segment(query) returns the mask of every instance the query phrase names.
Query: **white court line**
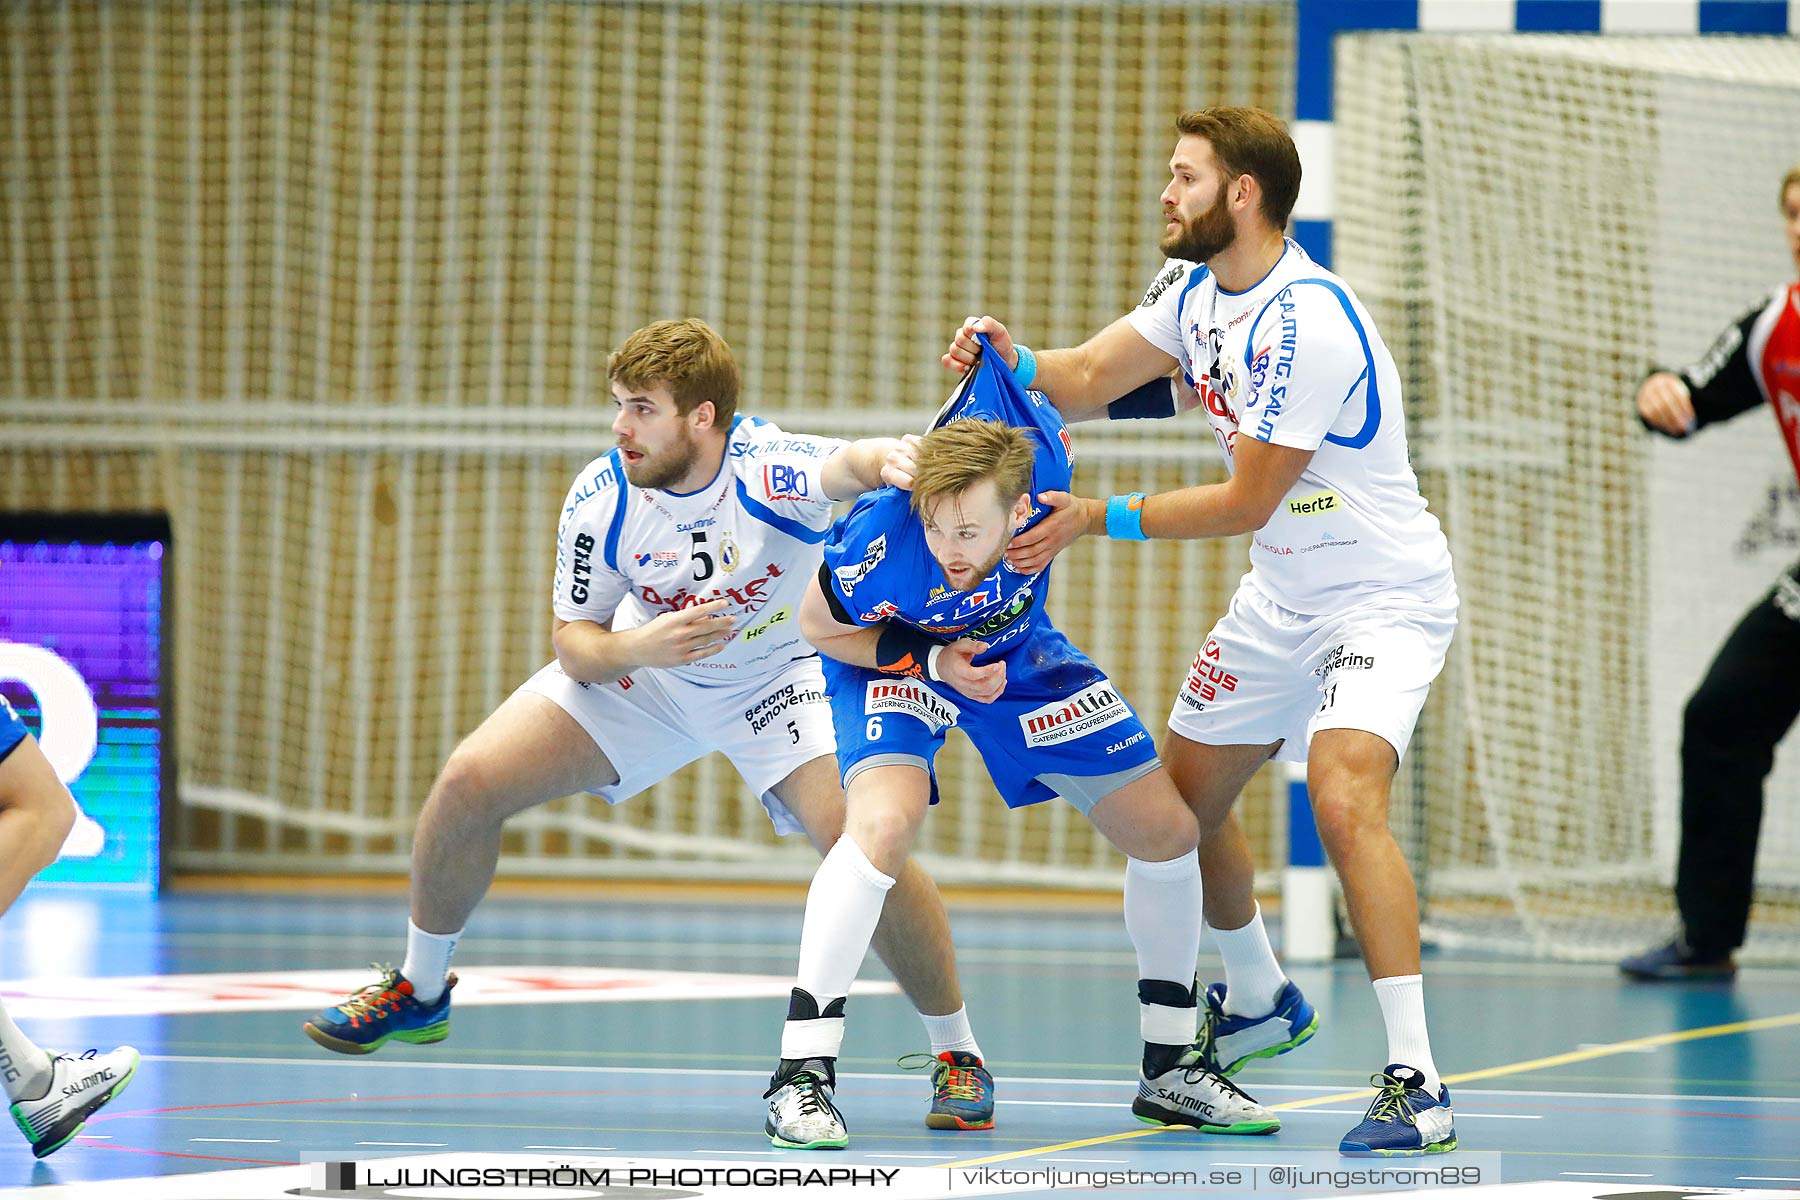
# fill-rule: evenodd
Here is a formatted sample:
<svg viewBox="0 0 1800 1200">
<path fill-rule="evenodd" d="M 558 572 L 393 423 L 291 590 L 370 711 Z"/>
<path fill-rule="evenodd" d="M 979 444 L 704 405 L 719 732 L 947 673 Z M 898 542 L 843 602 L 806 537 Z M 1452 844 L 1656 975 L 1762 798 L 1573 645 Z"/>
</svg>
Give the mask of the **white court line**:
<svg viewBox="0 0 1800 1200">
<path fill-rule="evenodd" d="M 354 1144 L 361 1146 L 384 1147 L 446 1148 L 448 1143 L 434 1143 L 391 1141 L 360 1141 Z"/>
<path fill-rule="evenodd" d="M 78 1134 L 78 1140 L 111 1140 L 113 1135 Z"/>
<path fill-rule="evenodd" d="M 1461 1110 L 1455 1110 L 1455 1120 L 1474 1119 L 1507 1119 L 1540 1120 L 1545 1118 L 1542 1114 L 1473 1113 Z M 1361 1116 L 1366 1115 L 1366 1109 L 1307 1108 L 1307 1109 L 1282 1110 L 1282 1116 L 1316 1114 Z"/>
<path fill-rule="evenodd" d="M 617 1149 L 613 1147 L 558 1146 L 536 1145 L 538 1146 L 525 1146 L 524 1149 L 531 1150 L 589 1151 L 611 1151 Z"/>
<path fill-rule="evenodd" d="M 779 1152 L 775 1150 L 748 1150 L 726 1149 L 695 1149 L 689 1152 L 695 1155 L 772 1155 Z"/>
<path fill-rule="evenodd" d="M 1101 1164 L 1123 1164 L 1130 1160 L 1077 1158 L 1067 1157 L 1048 1157 L 1038 1161 Z"/>
<path fill-rule="evenodd" d="M 275 1144 L 279 1144 L 281 1139 L 239 1138 L 221 1138 L 195 1137 L 188 1139 L 190 1143 Z"/>
<path fill-rule="evenodd" d="M 1558 1174 L 1566 1176 L 1625 1178 L 1653 1178 L 1652 1174 L 1646 1173 L 1598 1172 L 1564 1171 Z"/>
<path fill-rule="evenodd" d="M 1788 1182 L 1800 1182 L 1800 1177 L 1758 1177 L 1747 1176 L 1743 1177 L 1736 1177 L 1736 1181 L 1765 1181 Z"/>
<path fill-rule="evenodd" d="M 932 1160 L 940 1161 L 957 1157 L 953 1155 L 927 1154 L 893 1153 L 872 1153 L 864 1156 L 870 1158 L 882 1158 L 905 1159 Z"/>
<path fill-rule="evenodd" d="M 1800 1104 L 1800 1096 L 1758 1096 L 1457 1088 L 1457 1094 L 1510 1098 L 1640 1100 L 1758 1104 Z M 354 1069 L 442 1070 L 614 1074 L 642 1074 L 643 1067 L 627 1066 L 447 1062 L 374 1059 L 364 1057 L 357 1060 Z M 208 1065 L 295 1066 L 344 1070 L 346 1061 L 243 1056 L 167 1055 L 141 1055 L 141 1061 Z M 1013 1085 L 1052 1085 L 1070 1087 L 1135 1088 L 1136 1082 L 1085 1078 L 1025 1076 L 997 1076 L 1000 1081 Z M 768 1077 L 766 1069 L 682 1068 L 685 1074 L 718 1077 Z M 1335 1092 L 1353 1090 L 1342 1085 L 1261 1084 L 1258 1091 Z M 871 1072 L 839 1072 L 839 1078 L 917 1082 L 920 1077 L 914 1074 Z M 1044 1103 L 1003 1100 L 999 1103 Z"/>
</svg>

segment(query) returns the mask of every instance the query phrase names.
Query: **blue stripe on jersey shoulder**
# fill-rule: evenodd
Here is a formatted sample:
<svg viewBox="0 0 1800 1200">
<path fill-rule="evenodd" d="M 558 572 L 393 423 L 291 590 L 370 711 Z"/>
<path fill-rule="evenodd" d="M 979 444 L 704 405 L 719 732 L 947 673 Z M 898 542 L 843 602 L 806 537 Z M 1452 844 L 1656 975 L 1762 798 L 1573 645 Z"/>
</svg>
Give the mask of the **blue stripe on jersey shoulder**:
<svg viewBox="0 0 1800 1200">
<path fill-rule="evenodd" d="M 608 457 L 617 479 L 617 502 L 609 525 L 604 547 L 604 559 L 609 569 L 618 574 L 618 547 L 631 488 L 625 475 L 620 452 L 615 449 Z"/>
<path fill-rule="evenodd" d="M 781 515 L 751 497 L 741 477 L 736 480 L 736 490 L 739 500 L 747 513 L 766 524 L 798 540 L 813 544 L 824 543 L 829 530 L 814 530 L 803 523 Z"/>
<path fill-rule="evenodd" d="M 1184 285 L 1178 296 L 1176 307 L 1176 316 L 1178 323 L 1181 318 L 1181 313 L 1188 294 L 1200 283 L 1210 276 L 1210 269 L 1203 264 L 1198 264 L 1197 268 Z"/>
<path fill-rule="evenodd" d="M 1366 377 L 1368 382 L 1366 414 L 1363 426 L 1351 437 L 1343 437 L 1327 433 L 1323 440 L 1352 449 L 1362 449 L 1372 441 L 1379 428 L 1381 415 L 1378 378 L 1367 333 L 1344 289 L 1333 281 L 1319 277 L 1292 280 L 1267 301 L 1251 323 L 1246 339 L 1244 354 L 1246 363 L 1251 361 L 1255 331 L 1268 308 L 1287 290 L 1305 284 L 1322 286 L 1331 292 L 1338 301 L 1358 336 L 1365 360 L 1365 368 L 1356 383 Z M 1356 389 L 1354 382 L 1340 404 L 1347 402 Z"/>
</svg>

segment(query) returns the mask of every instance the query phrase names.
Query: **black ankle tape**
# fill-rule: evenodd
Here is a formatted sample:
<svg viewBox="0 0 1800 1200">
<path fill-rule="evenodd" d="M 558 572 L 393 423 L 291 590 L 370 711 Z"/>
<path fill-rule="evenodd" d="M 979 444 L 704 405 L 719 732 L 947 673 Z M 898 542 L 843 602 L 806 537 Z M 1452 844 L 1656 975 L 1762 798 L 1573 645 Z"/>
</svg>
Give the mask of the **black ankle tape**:
<svg viewBox="0 0 1800 1200">
<path fill-rule="evenodd" d="M 1139 979 L 1138 984 L 1138 995 L 1140 1003 L 1171 1008 L 1195 1008 L 1197 990 L 1172 981 L 1156 979 Z"/>
<path fill-rule="evenodd" d="M 797 987 L 792 989 L 787 1019 L 791 1021 L 803 1021 L 824 1018 L 842 1018 L 845 1014 L 846 997 L 838 997 L 825 1006 L 823 1013 L 819 1009 L 816 999 L 809 993 Z"/>
<path fill-rule="evenodd" d="M 1143 1071 L 1146 1078 L 1154 1078 L 1174 1067 L 1182 1056 L 1193 1048 L 1187 1045 L 1171 1045 L 1145 1042 L 1144 1046 L 1143 1059 Z"/>
</svg>

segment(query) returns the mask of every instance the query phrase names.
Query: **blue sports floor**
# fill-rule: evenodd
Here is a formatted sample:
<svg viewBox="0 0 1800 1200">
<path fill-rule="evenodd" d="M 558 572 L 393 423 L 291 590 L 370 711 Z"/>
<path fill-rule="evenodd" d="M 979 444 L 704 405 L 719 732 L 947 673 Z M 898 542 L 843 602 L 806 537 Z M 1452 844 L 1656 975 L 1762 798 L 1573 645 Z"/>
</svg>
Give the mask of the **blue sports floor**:
<svg viewBox="0 0 1800 1200">
<path fill-rule="evenodd" d="M 801 903 L 796 896 L 593 899 L 537 895 L 489 898 L 456 954 L 472 997 L 486 968 L 508 968 L 488 999 L 456 1007 L 449 1041 L 425 1048 L 392 1043 L 367 1059 L 331 1055 L 304 1038 L 300 1024 L 328 995 L 285 973 L 331 971 L 371 980 L 362 963 L 401 957 L 406 915 L 403 895 L 177 893 L 156 901 L 98 900 L 68 892 L 31 892 L 0 924 L 0 995 L 26 1032 L 59 1051 L 133 1043 L 144 1055 L 136 1080 L 65 1149 L 37 1164 L 21 1137 L 0 1133 L 0 1197 L 28 1187 L 56 1196 L 358 1194 L 286 1188 L 209 1190 L 201 1174 L 319 1161 L 508 1152 L 567 1162 L 645 1159 L 757 1165 L 928 1167 L 981 1164 L 1101 1171 L 1143 1166 L 1332 1162 L 1338 1137 L 1358 1120 L 1386 1050 L 1373 994 L 1357 962 L 1291 972 L 1322 1015 L 1319 1036 L 1290 1056 L 1248 1067 L 1238 1081 L 1284 1116 L 1273 1138 L 1223 1138 L 1146 1128 L 1130 1116 L 1137 1050 L 1133 955 L 1116 911 L 951 906 L 961 973 L 978 1039 L 997 1077 L 998 1125 L 992 1132 L 936 1133 L 923 1127 L 928 1079 L 896 1068 L 896 1057 L 926 1048 L 921 1025 L 894 991 L 853 997 L 838 1097 L 853 1138 L 843 1154 L 773 1151 L 761 1130 L 763 1099 L 795 960 Z M 1800 969 L 1748 969 L 1731 985 L 1629 986 L 1610 968 L 1433 955 L 1425 967 L 1435 1054 L 1452 1085 L 1462 1150 L 1428 1165 L 1483 1164 L 1485 1182 L 1554 1181 L 1519 1195 L 1678 1196 L 1677 1188 L 1769 1189 L 1800 1196 Z M 746 1192 L 610 1189 L 581 1195 L 739 1195 Z M 658 972 L 703 973 L 693 987 Z M 872 955 L 864 979 L 887 978 Z M 1209 1184 L 1190 1194 L 1235 1194 Z"/>
</svg>

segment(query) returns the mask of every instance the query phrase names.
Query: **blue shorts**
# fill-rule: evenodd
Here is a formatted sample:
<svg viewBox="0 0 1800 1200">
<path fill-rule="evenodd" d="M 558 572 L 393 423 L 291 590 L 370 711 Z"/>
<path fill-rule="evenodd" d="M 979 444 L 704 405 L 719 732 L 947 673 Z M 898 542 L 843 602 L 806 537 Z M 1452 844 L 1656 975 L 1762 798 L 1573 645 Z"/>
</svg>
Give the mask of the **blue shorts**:
<svg viewBox="0 0 1800 1200">
<path fill-rule="evenodd" d="M 971 701 L 944 683 L 891 675 L 822 658 L 844 785 L 862 770 L 879 765 L 914 764 L 932 775 L 932 803 L 938 799 L 933 762 L 950 726 L 961 727 L 975 745 L 1007 806 L 1016 808 L 1061 796 L 1085 815 L 1098 800 L 1159 766 L 1155 743 L 1133 709 L 1113 687 L 1102 671 L 1053 627 L 1041 625 L 1003 656 L 1009 678 L 1004 692 L 990 705 Z"/>
<path fill-rule="evenodd" d="M 29 729 L 17 715 L 4 697 L 0 695 L 0 760 L 4 760 L 24 739 L 29 733 Z"/>
</svg>

